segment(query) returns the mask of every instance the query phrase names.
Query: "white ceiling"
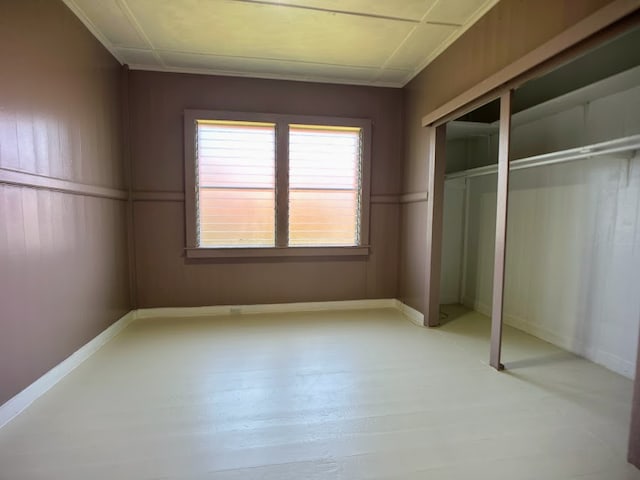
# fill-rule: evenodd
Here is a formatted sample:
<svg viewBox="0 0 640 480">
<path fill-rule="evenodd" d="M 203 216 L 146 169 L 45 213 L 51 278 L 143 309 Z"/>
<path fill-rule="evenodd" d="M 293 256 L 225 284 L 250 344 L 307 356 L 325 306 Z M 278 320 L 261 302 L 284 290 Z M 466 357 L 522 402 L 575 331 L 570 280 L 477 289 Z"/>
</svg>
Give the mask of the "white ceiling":
<svg viewBox="0 0 640 480">
<path fill-rule="evenodd" d="M 63 0 L 70 8 L 121 63 L 126 63 L 133 69 L 185 72 L 399 87 L 403 86 L 495 4 L 499 0 Z"/>
</svg>

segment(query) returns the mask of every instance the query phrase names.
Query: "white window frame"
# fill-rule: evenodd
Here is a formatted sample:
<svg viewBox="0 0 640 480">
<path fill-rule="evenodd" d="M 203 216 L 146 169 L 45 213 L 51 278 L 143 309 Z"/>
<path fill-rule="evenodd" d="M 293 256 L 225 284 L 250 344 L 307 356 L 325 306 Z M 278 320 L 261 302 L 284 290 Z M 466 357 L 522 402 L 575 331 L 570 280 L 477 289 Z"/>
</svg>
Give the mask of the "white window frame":
<svg viewBox="0 0 640 480">
<path fill-rule="evenodd" d="M 191 258 L 243 257 L 308 256 L 360 256 L 369 254 L 370 180 L 371 146 L 372 125 L 369 119 L 242 112 L 200 110 L 184 110 L 184 160 L 186 243 L 186 257 Z M 202 247 L 198 245 L 197 230 L 197 219 L 196 137 L 198 120 L 219 120 L 257 122 L 268 122 L 276 124 L 276 162 L 275 183 L 276 193 L 274 218 L 276 234 L 276 245 L 272 247 Z M 359 246 L 288 246 L 289 172 L 289 158 L 288 153 L 290 124 L 350 127 L 360 127 L 362 136 L 360 225 Z"/>
</svg>

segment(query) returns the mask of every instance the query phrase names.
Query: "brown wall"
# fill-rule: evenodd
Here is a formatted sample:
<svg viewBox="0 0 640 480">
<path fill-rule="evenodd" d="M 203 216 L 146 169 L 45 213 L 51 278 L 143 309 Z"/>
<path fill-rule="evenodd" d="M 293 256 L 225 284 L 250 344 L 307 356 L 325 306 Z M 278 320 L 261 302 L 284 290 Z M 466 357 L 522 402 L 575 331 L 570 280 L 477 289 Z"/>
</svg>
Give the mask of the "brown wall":
<svg viewBox="0 0 640 480">
<path fill-rule="evenodd" d="M 87 185 L 105 186 L 101 194 L 118 197 L 123 186 L 120 95 L 120 66 L 62 3 L 48 0 L 0 0 L 0 180 L 0 244 L 0 405 L 95 336 L 129 310 L 124 201 L 87 194 Z M 33 173 L 43 177 L 18 178 L 13 184 L 6 183 L 14 171 Z M 61 185 L 51 178 L 70 180 L 63 188 L 85 193 L 54 191 L 46 186 Z M 41 183 L 41 188 L 33 188 L 30 183 Z"/>
<path fill-rule="evenodd" d="M 421 126 L 422 117 L 512 63 L 613 0 L 502 0 L 405 87 L 404 114 L 405 133 L 403 193 L 425 192 L 427 182 L 427 144 L 424 130 Z M 426 201 L 418 204 L 403 204 L 401 215 L 401 247 L 399 271 L 399 296 L 402 301 L 422 311 L 425 280 L 424 266 L 426 226 L 422 220 L 426 215 Z"/>
<path fill-rule="evenodd" d="M 135 192 L 154 192 L 155 200 L 137 200 L 134 205 L 137 300 L 140 307 L 271 303 L 396 297 L 399 214 L 399 204 L 372 203 L 371 208 L 370 239 L 372 253 L 368 258 L 318 259 L 212 260 L 188 260 L 184 259 L 185 235 L 184 202 L 165 194 L 183 194 L 183 109 L 201 109 L 302 114 L 370 118 L 373 122 L 372 169 L 372 195 L 398 194 L 401 188 L 402 134 L 402 90 L 375 88 L 240 78 L 132 71 L 130 77 L 133 184 Z"/>
<path fill-rule="evenodd" d="M 423 116 L 502 69 L 614 0 L 502 0 L 406 86 L 406 90 L 415 96 L 416 105 Z"/>
</svg>

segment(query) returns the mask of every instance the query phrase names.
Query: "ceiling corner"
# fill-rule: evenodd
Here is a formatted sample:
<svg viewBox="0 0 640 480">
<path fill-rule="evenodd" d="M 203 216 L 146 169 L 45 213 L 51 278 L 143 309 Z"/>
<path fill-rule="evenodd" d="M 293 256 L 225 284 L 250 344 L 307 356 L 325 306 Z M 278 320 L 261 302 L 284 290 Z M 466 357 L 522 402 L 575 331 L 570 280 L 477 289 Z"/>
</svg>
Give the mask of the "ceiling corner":
<svg viewBox="0 0 640 480">
<path fill-rule="evenodd" d="M 89 31 L 109 52 L 122 66 L 126 63 L 113 45 L 84 13 L 73 0 L 61 0 L 83 24 Z"/>
</svg>

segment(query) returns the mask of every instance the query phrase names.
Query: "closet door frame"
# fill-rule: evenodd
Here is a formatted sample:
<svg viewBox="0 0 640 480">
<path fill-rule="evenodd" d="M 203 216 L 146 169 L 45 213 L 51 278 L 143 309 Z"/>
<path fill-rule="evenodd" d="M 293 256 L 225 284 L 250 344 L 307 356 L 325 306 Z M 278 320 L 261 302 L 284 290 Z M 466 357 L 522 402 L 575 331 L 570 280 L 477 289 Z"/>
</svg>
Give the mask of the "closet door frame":
<svg viewBox="0 0 640 480">
<path fill-rule="evenodd" d="M 426 292 L 424 318 L 424 325 L 430 327 L 440 326 L 439 311 L 442 246 L 443 214 L 446 155 L 446 123 L 438 126 L 428 127 L 428 152 L 427 215 L 426 256 L 425 260 L 426 266 Z"/>
<path fill-rule="evenodd" d="M 504 148 L 507 168 L 501 167 L 504 172 L 502 182 L 506 182 L 506 192 L 503 205 L 498 204 L 497 215 L 504 217 L 504 234 L 496 231 L 496 256 L 494 260 L 494 290 L 492 302 L 492 332 L 490 358 L 490 365 L 499 370 L 504 368 L 501 362 L 502 308 L 504 297 L 504 260 L 500 259 L 506 250 L 506 213 L 508 209 L 508 140 L 510 136 L 510 108 L 511 92 L 530 80 L 545 75 L 567 62 L 640 24 L 640 11 L 635 11 L 625 1 L 615 0 L 612 4 L 576 25 L 569 31 L 535 50 L 519 61 L 499 72 L 486 81 L 472 88 L 423 118 L 422 124 L 428 131 L 428 173 L 427 225 L 424 303 L 424 326 L 434 327 L 439 325 L 439 306 L 444 185 L 446 129 L 447 123 L 491 101 L 501 98 L 500 141 L 500 154 Z M 503 113 L 503 106 L 507 95 L 509 104 L 508 115 Z M 500 238 L 502 245 L 497 245 Z"/>
<path fill-rule="evenodd" d="M 435 126 L 427 127 L 428 141 L 428 172 L 427 225 L 425 269 L 426 273 L 425 294 L 424 325 L 430 327 L 440 326 L 439 312 L 443 224 L 444 191 L 446 159 L 446 122 Z M 498 172 L 495 246 L 490 351 L 489 364 L 497 370 L 503 370 L 504 366 L 501 362 L 506 250 L 510 145 L 511 127 L 511 108 L 512 90 L 508 89 L 499 95 L 500 103 Z"/>
<path fill-rule="evenodd" d="M 504 296 L 504 254 L 506 250 L 506 218 L 508 210 L 508 135 L 503 138 L 503 132 L 508 132 L 508 123 L 502 121 L 507 104 L 504 100 L 507 94 L 510 108 L 511 92 L 524 83 L 549 72 L 566 62 L 640 24 L 640 11 L 637 3 L 624 0 L 613 0 L 610 4 L 510 65 L 423 117 L 422 126 L 430 129 L 429 136 L 429 180 L 428 202 L 430 223 L 427 227 L 427 242 L 426 283 L 424 307 L 425 326 L 439 326 L 440 261 L 433 254 L 441 255 L 442 233 L 442 212 L 444 192 L 444 171 L 446 163 L 442 137 L 438 133 L 440 127 L 488 102 L 501 98 L 500 149 L 498 190 L 503 189 L 503 199 L 498 201 L 497 218 L 504 218 L 504 223 L 496 233 L 496 270 L 494 274 L 494 288 L 490 361 L 491 367 L 501 370 L 502 311 Z M 639 347 L 633 398 L 627 460 L 640 469 L 640 351 Z M 443 137 L 447 130 L 441 129 Z M 495 289 L 498 278 L 499 289 Z M 506 144 L 505 155 L 502 148 Z"/>
<path fill-rule="evenodd" d="M 509 193 L 508 189 L 509 185 L 511 121 L 512 90 L 508 90 L 500 96 L 499 139 L 498 164 L 496 219 L 496 226 L 494 264 L 493 291 L 491 325 L 490 365 L 497 370 L 503 370 L 504 366 L 501 361 L 505 273 L 507 237 L 507 226 Z"/>
</svg>

